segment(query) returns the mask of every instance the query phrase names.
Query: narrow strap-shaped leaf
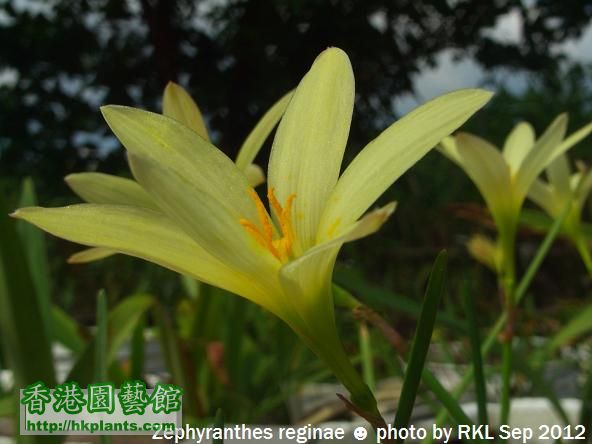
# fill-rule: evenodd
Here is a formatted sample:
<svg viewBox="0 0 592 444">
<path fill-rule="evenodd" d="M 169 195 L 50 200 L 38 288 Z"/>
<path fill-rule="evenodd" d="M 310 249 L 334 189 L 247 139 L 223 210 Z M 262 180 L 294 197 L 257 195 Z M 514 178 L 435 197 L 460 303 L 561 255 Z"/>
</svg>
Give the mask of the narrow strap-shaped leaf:
<svg viewBox="0 0 592 444">
<path fill-rule="evenodd" d="M 57 305 L 53 305 L 51 309 L 52 331 L 52 339 L 59 342 L 76 354 L 81 353 L 85 346 L 85 341 L 81 335 L 82 327 L 69 315 Z"/>
<path fill-rule="evenodd" d="M 571 206 L 571 202 L 568 202 L 557 219 L 553 223 L 547 234 L 537 250 L 524 275 L 516 288 L 515 297 L 517 305 L 524 296 L 533 278 L 558 234 Z M 507 318 L 507 314 L 503 313 L 498 319 L 482 343 L 482 348 L 481 353 L 484 359 L 488 355 L 496 342 L 497 337 L 505 325 Z M 463 376 L 460 382 L 453 392 L 454 397 L 458 399 L 462 394 L 467 389 L 474 377 L 473 369 L 469 368 Z M 449 413 L 446 408 L 442 408 L 438 413 L 434 422 L 437 426 L 441 426 L 447 418 Z M 422 443 L 428 444 L 433 442 L 433 437 L 429 436 Z"/>
<path fill-rule="evenodd" d="M 2 193 L 0 195 L 0 346 L 14 377 L 15 390 L 10 396 L 13 405 L 18 405 L 18 390 L 41 380 L 49 387 L 56 383 L 50 344 L 50 340 L 43 325 L 43 319 L 37 299 L 29 267 L 22 244 L 17 233 L 14 221 L 5 216 L 9 212 Z M 60 438 L 45 436 L 41 439 L 34 437 L 28 437 L 22 440 L 28 443 L 49 443 L 60 442 Z M 18 436 L 18 421 L 15 421 L 15 435 Z"/>
<path fill-rule="evenodd" d="M 103 383 L 107 382 L 108 376 L 108 370 L 109 364 L 107 359 L 108 347 L 108 312 L 107 299 L 105 291 L 101 289 L 98 294 L 97 299 L 96 318 L 95 351 L 95 368 L 94 383 Z M 111 441 L 111 437 L 107 435 L 101 435 L 99 438 L 99 444 L 109 444 Z"/>
<path fill-rule="evenodd" d="M 188 415 L 195 419 L 203 415 L 203 410 L 198 395 L 195 378 L 191 376 L 195 374 L 195 369 L 191 360 L 186 356 L 186 352 L 175 328 L 175 322 L 172 315 L 168 309 L 160 304 L 154 307 L 152 313 L 156 320 L 159 330 L 159 334 L 166 361 L 174 383 L 183 388 L 184 415 Z"/>
<path fill-rule="evenodd" d="M 214 427 L 217 428 L 223 429 L 224 427 L 224 415 L 223 411 L 221 408 L 217 409 L 216 414 L 214 421 Z M 212 440 L 212 444 L 223 444 L 225 439 L 221 438 L 217 439 L 217 438 Z"/>
<path fill-rule="evenodd" d="M 113 364 L 116 354 L 124 343 L 129 340 L 137 324 L 147 310 L 151 308 L 155 302 L 152 296 L 144 294 L 137 294 L 128 297 L 111 310 L 108 317 L 109 326 L 109 330 L 111 334 L 106 355 L 106 361 L 109 368 L 109 373 L 113 372 Z M 91 382 L 95 375 L 96 345 L 96 336 L 88 344 L 84 350 L 79 356 L 74 366 L 65 380 L 75 380 L 82 386 L 86 385 Z"/>
<path fill-rule="evenodd" d="M 438 309 L 444 290 L 446 277 L 447 257 L 446 251 L 442 251 L 437 257 L 431 272 L 415 334 L 409 359 L 394 422 L 394 428 L 400 429 L 408 426 L 419 387 L 426 358 L 429 347 Z M 402 443 L 403 439 L 396 442 Z"/>
<path fill-rule="evenodd" d="M 546 397 L 565 425 L 570 424 L 570 420 L 559 399 L 553 389 L 545 379 L 541 368 L 537 368 L 525 360 L 523 356 L 519 353 L 514 352 L 513 363 L 517 370 L 523 372 L 533 387 L 535 393 Z"/>
<path fill-rule="evenodd" d="M 372 354 L 372 347 L 370 335 L 367 324 L 364 322 L 360 322 L 358 329 L 359 343 L 362 366 L 362 373 L 364 381 L 373 392 L 375 389 L 375 377 L 374 364 Z"/>
<path fill-rule="evenodd" d="M 43 320 L 43 325 L 46 330 L 48 337 L 51 337 L 52 324 L 50 316 L 51 308 L 51 283 L 45 238 L 45 234 L 41 232 L 29 224 L 24 222 L 17 222 L 17 228 L 24 250 L 26 258 L 28 263 L 33 285 L 35 288 L 35 293 Z M 34 184 L 31 178 L 23 179 L 19 207 L 34 206 L 38 204 Z"/>
<path fill-rule="evenodd" d="M 467 318 L 469 337 L 471 349 L 471 355 L 474 372 L 475 388 L 478 410 L 478 419 L 479 424 L 488 424 L 487 403 L 486 389 L 481 352 L 481 341 L 477 323 L 477 315 L 473 296 L 470 291 L 470 285 L 467 279 L 462 292 L 464 308 Z"/>
<path fill-rule="evenodd" d="M 132 335 L 131 342 L 130 369 L 130 379 L 134 379 L 139 380 L 143 379 L 145 352 L 144 331 L 146 327 L 146 317 L 144 314 L 140 319 Z"/>
<path fill-rule="evenodd" d="M 95 351 L 95 382 L 106 382 L 108 365 L 107 359 L 108 347 L 108 312 L 106 294 L 104 290 L 100 290 L 97 297 L 96 314 L 96 329 L 95 340 L 96 344 Z"/>
<path fill-rule="evenodd" d="M 582 404 L 580 413 L 579 424 L 584 424 L 586 427 L 586 439 L 589 440 L 592 435 L 592 367 L 588 366 L 588 374 L 584 383 L 582 393 Z M 592 364 L 592 359 L 590 359 L 590 360 Z"/>
</svg>

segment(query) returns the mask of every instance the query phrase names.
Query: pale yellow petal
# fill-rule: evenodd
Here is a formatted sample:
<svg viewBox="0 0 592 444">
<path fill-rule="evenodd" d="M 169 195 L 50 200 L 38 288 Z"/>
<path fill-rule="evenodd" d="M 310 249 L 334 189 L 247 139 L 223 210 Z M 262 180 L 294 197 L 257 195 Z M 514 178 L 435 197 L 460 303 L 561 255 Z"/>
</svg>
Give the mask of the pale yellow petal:
<svg viewBox="0 0 592 444">
<path fill-rule="evenodd" d="M 547 177 L 550 183 L 558 197 L 559 198 L 564 200 L 569 198 L 572 193 L 571 182 L 570 178 L 571 174 L 569 163 L 566 154 L 561 154 L 547 166 L 546 171 Z"/>
<path fill-rule="evenodd" d="M 262 146 L 283 115 L 293 95 L 293 91 L 290 91 L 279 100 L 266 112 L 246 138 L 239 151 L 236 160 L 236 165 L 243 171 L 247 170 L 254 161 Z"/>
<path fill-rule="evenodd" d="M 83 250 L 72 255 L 68 258 L 67 262 L 71 264 L 80 264 L 92 262 L 99 260 L 118 254 L 118 252 L 111 249 L 106 248 L 102 247 L 94 247 Z"/>
<path fill-rule="evenodd" d="M 388 187 L 445 137 L 458 128 L 490 99 L 491 93 L 481 90 L 460 90 L 439 97 L 424 104 L 390 126 L 360 152 L 344 172 L 331 195 L 328 205 L 323 215 L 319 240 L 338 219 L 346 225 L 358 219 Z"/>
<path fill-rule="evenodd" d="M 333 267 L 337 254 L 343 243 L 362 238 L 376 232 L 395 210 L 397 204 L 393 202 L 381 208 L 371 212 L 355 223 L 348 227 L 338 236 L 309 250 L 303 255 L 283 266 L 280 271 L 280 280 L 287 289 L 286 293 L 288 297 L 284 303 L 300 314 L 302 321 L 308 323 L 318 321 L 316 327 L 317 332 L 322 328 L 335 328 L 330 325 L 322 326 L 333 318 L 333 302 L 331 298 L 319 297 L 321 293 L 330 292 Z"/>
<path fill-rule="evenodd" d="M 195 185 L 164 165 L 160 165 L 144 157 L 133 155 L 129 155 L 129 161 L 135 176 L 142 186 L 149 192 L 161 209 L 193 239 L 221 262 L 254 275 L 261 274 L 259 279 L 266 280 L 268 274 L 279 267 L 279 263 L 275 257 L 258 243 L 241 224 L 242 215 L 237 209 L 199 189 Z M 258 222 L 257 218 L 250 222 Z"/>
<path fill-rule="evenodd" d="M 265 175 L 261 167 L 255 164 L 249 164 L 245 170 L 245 174 L 247 178 L 249 183 L 253 188 L 265 183 Z"/>
<path fill-rule="evenodd" d="M 264 294 L 257 280 L 223 264 L 196 243 L 163 214 L 147 209 L 125 206 L 84 204 L 59 208 L 47 208 L 32 207 L 20 209 L 13 213 L 14 217 L 25 220 L 54 235 L 70 241 L 93 247 L 101 247 L 147 260 L 180 273 L 228 290 L 246 297 L 255 294 Z"/>
<path fill-rule="evenodd" d="M 474 235 L 467 243 L 467 248 L 472 257 L 497 273 L 500 259 L 500 254 L 499 250 L 493 241 L 488 237 L 481 235 Z"/>
<path fill-rule="evenodd" d="M 540 138 L 539 138 L 522 163 L 515 177 L 516 189 L 518 196 L 526 195 L 531 186 L 534 181 L 542 172 L 560 153 L 556 152 L 564 137 L 567 125 L 567 114 L 561 114 L 552 122 Z"/>
<path fill-rule="evenodd" d="M 336 48 L 330 48 L 320 54 L 309 71 L 299 84 L 280 123 L 274 140 L 269 165 L 268 180 L 280 202 L 285 202 L 291 194 L 295 193 L 293 222 L 299 249 L 303 251 L 309 248 L 314 244 L 319 221 L 327 200 L 337 181 L 349 131 L 354 101 L 354 79 L 350 61 L 344 52 Z"/>
<path fill-rule="evenodd" d="M 161 165 L 169 169 L 193 187 L 200 194 L 214 201 L 218 201 L 220 206 L 225 207 L 229 214 L 238 214 L 243 218 L 254 221 L 258 220 L 257 210 L 249 195 L 250 186 L 246 177 L 226 155 L 185 126 L 168 117 L 133 108 L 117 106 L 107 106 L 100 108 L 111 129 L 130 153 L 149 159 L 157 165 Z"/>
<path fill-rule="evenodd" d="M 517 217 L 517 212 L 519 204 L 514 197 L 509 167 L 498 149 L 483 139 L 467 133 L 460 133 L 456 138 L 446 138 L 440 146 L 441 152 L 460 166 L 472 180 L 479 190 L 499 227 L 504 226 L 509 218 Z"/>
<path fill-rule="evenodd" d="M 71 174 L 65 177 L 65 181 L 74 192 L 88 203 L 122 205 L 126 205 L 142 207 L 154 209 L 159 209 L 152 199 L 138 183 L 132 180 L 116 176 L 101 173 L 91 172 L 81 173 Z"/>
<path fill-rule="evenodd" d="M 163 99 L 163 113 L 164 115 L 175 119 L 184 125 L 190 128 L 207 141 L 209 141 L 209 137 L 202 114 L 195 102 L 183 87 L 173 82 L 169 82 L 164 90 Z"/>
<path fill-rule="evenodd" d="M 548 214 L 553 217 L 557 217 L 561 210 L 561 202 L 557 202 L 557 196 L 551 186 L 539 179 L 536 179 L 531 186 L 528 192 L 528 198 L 544 210 Z"/>
<path fill-rule="evenodd" d="M 517 125 L 514 128 L 506 139 L 503 150 L 503 155 L 510 168 L 512 174 L 515 174 L 518 170 L 524 159 L 532 148 L 535 142 L 535 135 L 534 130 L 530 124 L 526 122 L 522 122 Z"/>
</svg>

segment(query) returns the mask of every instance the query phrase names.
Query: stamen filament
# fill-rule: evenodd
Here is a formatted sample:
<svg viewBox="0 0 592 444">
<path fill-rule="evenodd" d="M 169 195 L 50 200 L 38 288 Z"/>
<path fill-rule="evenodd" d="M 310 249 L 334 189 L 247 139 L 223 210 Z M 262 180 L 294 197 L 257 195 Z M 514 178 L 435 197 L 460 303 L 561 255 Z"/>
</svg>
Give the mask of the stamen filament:
<svg viewBox="0 0 592 444">
<path fill-rule="evenodd" d="M 275 196 L 273 188 L 269 188 L 267 194 L 270 206 L 275 215 L 280 226 L 281 236 L 279 239 L 273 239 L 274 232 L 272 223 L 269 217 L 265 207 L 258 195 L 252 188 L 248 190 L 250 196 L 256 206 L 259 220 L 261 224 L 262 230 L 252 222 L 246 219 L 240 219 L 240 224 L 254 237 L 257 242 L 273 254 L 276 258 L 282 262 L 286 262 L 293 253 L 292 248 L 295 239 L 291 221 L 291 213 L 292 205 L 296 195 L 292 194 L 287 198 L 284 209 Z"/>
</svg>

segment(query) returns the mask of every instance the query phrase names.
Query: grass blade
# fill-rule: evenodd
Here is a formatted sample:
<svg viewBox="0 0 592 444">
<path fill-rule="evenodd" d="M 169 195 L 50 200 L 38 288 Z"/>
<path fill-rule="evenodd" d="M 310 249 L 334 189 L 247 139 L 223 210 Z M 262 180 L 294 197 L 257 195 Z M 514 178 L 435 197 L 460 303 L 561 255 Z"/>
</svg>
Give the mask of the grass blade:
<svg viewBox="0 0 592 444">
<path fill-rule="evenodd" d="M 50 343 L 36 294 L 36 289 L 33 284 L 30 270 L 21 240 L 17 234 L 15 222 L 7 216 L 8 211 L 4 196 L 0 194 L 0 342 L 7 365 L 13 371 L 14 386 L 18 390 L 40 380 L 49 386 L 54 386 L 56 382 Z M 58 442 L 61 438 L 45 436 L 43 440 L 34 436 L 19 437 L 19 442 Z M 15 404 L 18 403 L 18 391 L 13 394 Z"/>
<path fill-rule="evenodd" d="M 203 409 L 198 394 L 195 378 L 196 371 L 192 361 L 189 357 L 189 352 L 186 350 L 175 329 L 175 323 L 173 315 L 161 304 L 156 304 L 152 312 L 158 325 L 162 351 L 174 383 L 183 389 L 184 416 L 191 418 L 186 422 L 191 422 L 203 415 Z"/>
<path fill-rule="evenodd" d="M 362 321 L 359 324 L 358 332 L 360 352 L 362 365 L 362 372 L 363 380 L 373 393 L 376 387 L 375 380 L 374 364 L 372 354 L 372 349 L 368 327 L 366 323 Z"/>
<path fill-rule="evenodd" d="M 108 347 L 108 312 L 106 295 L 104 290 L 100 290 L 97 297 L 96 322 L 96 328 L 95 341 L 96 345 L 95 350 L 95 373 L 94 382 L 99 383 L 108 382 L 108 363 L 107 359 Z M 111 440 L 110 436 L 104 435 L 99 435 L 99 442 L 102 444 L 109 444 Z"/>
<path fill-rule="evenodd" d="M 131 354 L 130 358 L 131 362 L 130 367 L 130 378 L 139 380 L 143 379 L 145 352 L 144 332 L 146 325 L 146 320 L 144 315 L 139 321 L 133 333 L 131 341 Z"/>
<path fill-rule="evenodd" d="M 333 285 L 334 292 L 337 287 L 336 298 L 338 302 L 342 302 L 345 306 L 352 301 L 347 302 L 347 295 L 344 295 L 346 299 L 341 298 L 339 291 L 345 289 L 353 294 L 362 295 L 364 304 L 373 308 L 380 307 L 387 307 L 401 313 L 407 314 L 414 318 L 418 318 L 421 310 L 421 304 L 417 301 L 406 296 L 394 293 L 367 283 L 365 280 L 351 272 L 345 273 L 337 269 L 335 282 L 339 285 Z M 437 320 L 439 325 L 444 325 L 460 333 L 466 333 L 463 321 L 457 317 L 446 313 L 437 313 Z"/>
<path fill-rule="evenodd" d="M 419 387 L 427 353 L 429 347 L 438 309 L 444 290 L 446 276 L 447 254 L 443 250 L 436 259 L 429 280 L 419 318 L 407 367 L 394 423 L 395 428 L 400 429 L 408 426 Z M 399 443 L 404 442 L 399 439 Z"/>
<path fill-rule="evenodd" d="M 592 304 L 580 311 L 563 327 L 549 340 L 543 350 L 544 356 L 540 359 L 543 360 L 547 358 L 561 346 L 577 337 L 589 332 L 592 331 Z"/>
<path fill-rule="evenodd" d="M 214 421 L 214 428 L 224 429 L 224 414 L 222 409 L 218 407 Z M 212 441 L 212 444 L 221 444 L 225 443 L 223 438 L 218 439 L 214 438 Z"/>
<path fill-rule="evenodd" d="M 481 341 L 477 323 L 477 318 L 474 297 L 470 294 L 469 281 L 466 279 L 462 294 L 464 307 L 467 317 L 468 330 L 471 349 L 471 357 L 473 365 L 474 382 L 478 411 L 478 424 L 488 424 L 487 403 L 485 380 L 483 368 L 483 363 L 481 353 Z"/>
<path fill-rule="evenodd" d="M 46 244 L 45 239 L 45 234 L 36 227 L 24 221 L 17 221 L 16 226 L 23 245 L 26 259 L 29 266 L 32 281 L 43 321 L 43 325 L 49 338 L 52 338 L 51 332 L 52 328 L 51 321 L 51 286 Z M 19 205 L 19 207 L 37 206 L 38 202 L 33 182 L 31 178 L 25 178 L 22 183 L 22 187 Z"/>
<path fill-rule="evenodd" d="M 154 305 L 155 301 L 153 297 L 145 294 L 136 294 L 125 299 L 114 308 L 109 314 L 109 331 L 111 334 L 106 355 L 106 360 L 110 375 L 116 370 L 113 364 L 117 352 L 125 342 L 129 339 L 142 316 Z M 94 379 L 95 374 L 94 370 L 96 357 L 96 338 L 92 338 L 89 342 L 77 361 L 67 378 L 69 380 L 76 380 L 81 386 L 85 386 Z"/>
<path fill-rule="evenodd" d="M 516 305 L 518 304 L 524 296 L 529 286 L 550 248 L 553 242 L 561 231 L 562 225 L 568 214 L 571 206 L 570 200 L 563 209 L 559 217 L 553 221 L 553 223 L 539 247 L 533 259 L 530 263 L 524 275 L 518 285 L 515 294 Z M 498 335 L 506 324 L 506 313 L 502 313 L 483 342 L 481 353 L 484 359 L 491 350 L 496 341 Z M 474 375 L 471 367 L 463 376 L 459 384 L 453 393 L 458 398 L 467 388 L 470 384 Z M 435 426 L 441 426 L 446 420 L 448 413 L 444 407 L 438 414 L 435 421 Z M 423 442 L 428 444 L 433 442 L 433 438 L 429 435 Z"/>
<path fill-rule="evenodd" d="M 585 436 L 586 442 L 590 441 L 590 437 L 592 437 L 592 367 L 588 367 L 589 372 L 586 379 L 582 392 L 582 404 L 580 414 L 580 418 L 578 424 L 584 424 L 586 427 L 586 434 Z"/>
<path fill-rule="evenodd" d="M 51 309 L 52 339 L 60 343 L 69 349 L 74 353 L 78 355 L 83 351 L 86 343 L 81 334 L 81 326 L 69 315 L 57 305 L 53 305 Z"/>
<path fill-rule="evenodd" d="M 548 399 L 550 403 L 565 424 L 570 424 L 570 421 L 557 396 L 550 385 L 548 381 L 545 380 L 542 373 L 542 369 L 533 366 L 526 361 L 521 353 L 515 353 L 513 358 L 516 368 L 526 376 L 532 385 L 537 395 L 540 395 Z"/>
<path fill-rule="evenodd" d="M 96 345 L 95 350 L 95 382 L 107 382 L 107 368 L 108 332 L 108 313 L 106 295 L 104 290 L 100 290 L 97 297 L 96 322 L 96 328 L 95 341 Z"/>
</svg>

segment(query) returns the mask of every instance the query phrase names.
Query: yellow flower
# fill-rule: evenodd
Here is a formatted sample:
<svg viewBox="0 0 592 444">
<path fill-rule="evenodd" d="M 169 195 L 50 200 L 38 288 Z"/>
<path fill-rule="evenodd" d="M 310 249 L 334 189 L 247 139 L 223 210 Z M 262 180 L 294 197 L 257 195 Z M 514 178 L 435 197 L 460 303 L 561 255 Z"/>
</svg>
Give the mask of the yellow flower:
<svg viewBox="0 0 592 444">
<path fill-rule="evenodd" d="M 133 180 L 96 172 L 69 174 L 65 179 L 70 188 L 84 200 L 89 203 L 135 205 L 140 202 L 145 206 L 158 210 L 159 209 L 150 196 Z M 265 182 L 265 176 L 262 169 L 253 162 L 258 152 L 267 138 L 282 116 L 294 92 L 289 92 L 280 99 L 266 112 L 246 138 L 239 151 L 235 162 L 237 166 L 246 176 L 251 186 L 255 187 Z M 201 112 L 198 106 L 188 93 L 180 86 L 170 81 L 165 88 L 163 96 L 163 114 L 178 121 L 194 131 L 209 143 L 210 138 Z M 95 247 L 75 253 L 67 259 L 69 263 L 86 263 L 102 259 L 118 253 L 113 250 L 102 247 Z"/>
<path fill-rule="evenodd" d="M 572 205 L 563 226 L 565 233 L 574 241 L 580 234 L 581 214 L 585 203 L 592 189 L 592 170 L 584 170 L 573 173 L 566 155 L 561 155 L 546 168 L 547 181 L 538 178 L 529 190 L 528 198 L 542 208 L 551 218 L 555 219 L 559 217 L 567 202 L 572 199 Z"/>
<path fill-rule="evenodd" d="M 471 134 L 461 133 L 453 137 L 444 138 L 440 146 L 440 151 L 460 166 L 477 186 L 487 205 L 498 230 L 498 248 L 488 250 L 496 253 L 488 261 L 495 261 L 497 269 L 508 286 L 512 286 L 515 278 L 514 251 L 515 236 L 520 212 L 525 199 L 531 187 L 542 171 L 592 131 L 591 123 L 566 138 L 567 114 L 561 114 L 554 120 L 540 137 L 536 141 L 533 128 L 527 123 L 519 123 L 507 137 L 502 151 L 483 139 Z"/>
<path fill-rule="evenodd" d="M 592 260 L 587 239 L 583 233 L 581 224 L 583 207 L 592 189 L 592 170 L 581 168 L 579 172 L 572 173 L 567 156 L 561 155 L 546 168 L 547 181 L 538 178 L 529 189 L 528 198 L 538 205 L 553 219 L 557 219 L 560 215 L 567 202 L 571 201 L 569 212 L 564 220 L 562 228 L 564 232 L 578 250 L 589 272 L 592 273 Z"/>
<path fill-rule="evenodd" d="M 362 150 L 340 176 L 340 168 L 348 136 L 354 101 L 354 78 L 348 56 L 336 47 L 322 53 L 299 84 L 281 120 L 273 143 L 268 172 L 268 210 L 237 165 L 197 133 L 169 117 L 123 106 L 106 106 L 101 109 L 110 127 L 128 151 L 132 171 L 142 192 L 127 203 L 82 204 L 61 208 L 23 208 L 13 214 L 57 236 L 82 244 L 109 249 L 148 260 L 242 296 L 260 305 L 284 320 L 330 368 L 351 393 L 353 402 L 370 415 L 378 415 L 374 398 L 351 365 L 341 345 L 336 329 L 331 288 L 333 266 L 342 244 L 376 232 L 395 209 L 394 203 L 364 215 L 382 193 L 401 175 L 447 135 L 456 129 L 489 100 L 491 93 L 479 90 L 462 90 L 434 99 L 393 124 Z"/>
</svg>

